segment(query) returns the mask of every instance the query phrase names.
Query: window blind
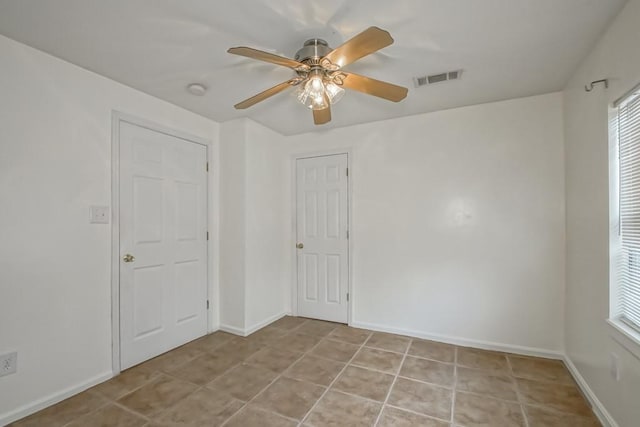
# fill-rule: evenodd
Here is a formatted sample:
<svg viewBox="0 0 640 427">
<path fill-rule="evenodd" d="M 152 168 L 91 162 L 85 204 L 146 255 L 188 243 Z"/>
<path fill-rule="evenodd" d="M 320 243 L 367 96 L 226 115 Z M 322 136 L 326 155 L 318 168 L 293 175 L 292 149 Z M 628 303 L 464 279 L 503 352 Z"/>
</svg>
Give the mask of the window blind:
<svg viewBox="0 0 640 427">
<path fill-rule="evenodd" d="M 619 206 L 621 250 L 621 260 L 618 289 L 620 318 L 631 326 L 640 331 L 640 91 L 635 91 L 619 103 L 617 116 L 618 132 L 619 164 Z"/>
</svg>

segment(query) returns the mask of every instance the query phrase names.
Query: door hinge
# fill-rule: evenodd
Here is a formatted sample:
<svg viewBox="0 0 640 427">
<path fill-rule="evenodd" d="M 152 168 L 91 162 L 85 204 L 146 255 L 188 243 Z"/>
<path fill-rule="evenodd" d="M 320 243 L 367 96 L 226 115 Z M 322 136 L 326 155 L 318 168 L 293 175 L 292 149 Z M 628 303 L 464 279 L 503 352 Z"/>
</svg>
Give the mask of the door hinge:
<svg viewBox="0 0 640 427">
<path fill-rule="evenodd" d="M 346 235 L 347 241 L 349 239 L 350 235 L 349 230 L 346 231 Z"/>
<path fill-rule="evenodd" d="M 209 240 L 209 233 L 207 230 L 206 235 L 206 240 Z"/>
<path fill-rule="evenodd" d="M 349 174 L 349 169 L 347 166 L 346 171 L 346 175 L 348 178 Z"/>
<path fill-rule="evenodd" d="M 349 301 L 349 297 L 350 297 L 349 293 L 347 293 L 346 297 L 347 303 Z"/>
<path fill-rule="evenodd" d="M 209 162 L 206 162 L 206 170 L 208 173 L 209 169 Z"/>
<path fill-rule="evenodd" d="M 207 310 L 208 310 L 210 306 L 209 301 L 208 299 L 206 302 L 206 306 Z"/>
</svg>

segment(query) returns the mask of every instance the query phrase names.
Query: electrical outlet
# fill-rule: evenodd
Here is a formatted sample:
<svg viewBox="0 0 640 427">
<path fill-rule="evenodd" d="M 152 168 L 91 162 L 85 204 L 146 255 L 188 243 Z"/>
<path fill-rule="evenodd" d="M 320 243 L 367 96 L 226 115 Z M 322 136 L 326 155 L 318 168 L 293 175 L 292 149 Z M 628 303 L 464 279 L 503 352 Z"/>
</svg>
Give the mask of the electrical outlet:
<svg viewBox="0 0 640 427">
<path fill-rule="evenodd" d="M 13 352 L 1 355 L 0 356 L 0 377 L 16 373 L 17 369 L 17 352 Z"/>
<path fill-rule="evenodd" d="M 615 353 L 611 352 L 613 353 L 610 353 L 610 374 L 612 378 L 616 381 L 620 381 L 620 367 L 619 356 Z"/>
</svg>

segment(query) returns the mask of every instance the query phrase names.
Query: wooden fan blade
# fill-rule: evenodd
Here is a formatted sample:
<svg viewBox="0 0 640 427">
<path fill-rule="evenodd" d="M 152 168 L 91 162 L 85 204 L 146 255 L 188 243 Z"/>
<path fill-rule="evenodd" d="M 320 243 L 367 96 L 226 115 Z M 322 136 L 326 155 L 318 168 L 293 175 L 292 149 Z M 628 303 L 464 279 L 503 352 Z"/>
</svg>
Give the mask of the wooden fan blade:
<svg viewBox="0 0 640 427">
<path fill-rule="evenodd" d="M 291 68 L 295 70 L 308 70 L 309 66 L 300 62 L 284 57 L 248 47 L 234 47 L 227 50 L 228 53 L 242 56 L 267 62 Z"/>
<path fill-rule="evenodd" d="M 367 94 L 386 99 L 394 102 L 398 102 L 407 97 L 408 89 L 404 87 L 395 85 L 390 83 L 351 73 L 344 73 L 346 76 L 343 81 L 342 87 L 361 92 Z"/>
<path fill-rule="evenodd" d="M 296 79 L 291 79 L 266 90 L 239 103 L 234 106 L 237 109 L 245 109 L 251 106 L 283 91 L 289 87 L 295 84 Z"/>
<path fill-rule="evenodd" d="M 330 106 L 327 106 L 327 108 L 320 110 L 313 110 L 314 124 L 316 125 L 320 125 L 325 124 L 331 121 L 331 111 Z"/>
<path fill-rule="evenodd" d="M 313 110 L 314 124 L 319 125 L 325 124 L 331 121 L 331 117 L 330 100 L 325 90 L 323 96 L 326 108 L 318 110 Z"/>
<path fill-rule="evenodd" d="M 365 56 L 375 52 L 383 48 L 392 44 L 394 40 L 388 32 L 377 27 L 373 26 L 355 36 L 327 54 L 325 58 L 329 59 L 334 64 L 340 67 L 343 67 Z"/>
</svg>

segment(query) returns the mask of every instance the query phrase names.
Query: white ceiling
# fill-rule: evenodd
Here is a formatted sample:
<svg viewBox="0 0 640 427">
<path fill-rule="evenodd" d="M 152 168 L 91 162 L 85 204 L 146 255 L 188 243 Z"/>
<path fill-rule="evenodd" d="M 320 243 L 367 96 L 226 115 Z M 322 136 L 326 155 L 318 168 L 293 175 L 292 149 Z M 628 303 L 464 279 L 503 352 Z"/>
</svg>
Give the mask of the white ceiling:
<svg viewBox="0 0 640 427">
<path fill-rule="evenodd" d="M 137 0 L 0 0 L 0 33 L 71 62 L 220 122 L 239 117 L 247 116 L 283 134 L 292 134 L 421 113 L 455 107 L 556 91 L 562 89 L 569 76 L 626 0 L 331 0 L 312 1 L 292 0 Z M 388 30 L 396 43 L 345 68 L 355 72 L 409 87 L 409 96 L 398 104 L 350 91 L 333 109 L 333 122 L 321 127 L 313 126 L 312 114 L 287 93 L 280 94 L 247 110 L 234 111 L 235 103 L 289 78 L 293 74 L 289 69 L 228 54 L 226 48 L 244 45 L 292 57 L 306 39 L 316 37 L 325 39 L 334 47 L 372 25 Z M 464 69 L 462 80 L 414 89 L 412 77 L 455 69 Z M 191 82 L 202 82 L 211 89 L 203 98 L 191 95 L 184 89 Z"/>
</svg>

